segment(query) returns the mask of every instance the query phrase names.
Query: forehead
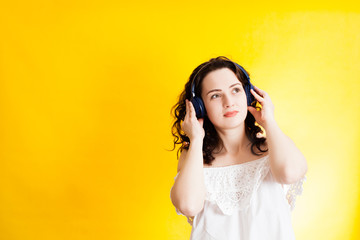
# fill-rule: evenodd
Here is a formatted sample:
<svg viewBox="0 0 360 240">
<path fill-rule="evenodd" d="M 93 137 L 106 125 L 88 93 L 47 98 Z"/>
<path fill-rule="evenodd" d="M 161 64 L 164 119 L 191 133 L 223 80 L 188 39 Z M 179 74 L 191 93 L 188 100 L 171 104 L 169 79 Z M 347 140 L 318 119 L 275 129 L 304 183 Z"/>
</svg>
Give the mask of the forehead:
<svg viewBox="0 0 360 240">
<path fill-rule="evenodd" d="M 214 89 L 218 89 L 227 88 L 233 84 L 240 82 L 238 78 L 236 76 L 233 71 L 227 68 L 223 68 L 212 71 L 206 75 L 202 82 L 202 87 L 203 91 Z"/>
</svg>

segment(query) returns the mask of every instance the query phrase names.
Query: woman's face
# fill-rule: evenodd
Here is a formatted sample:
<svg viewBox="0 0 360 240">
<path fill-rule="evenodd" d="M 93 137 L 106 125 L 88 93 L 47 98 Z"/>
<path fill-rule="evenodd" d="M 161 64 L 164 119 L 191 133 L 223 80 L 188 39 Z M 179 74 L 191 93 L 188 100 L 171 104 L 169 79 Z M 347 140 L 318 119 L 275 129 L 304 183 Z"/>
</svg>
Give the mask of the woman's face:
<svg viewBox="0 0 360 240">
<path fill-rule="evenodd" d="M 229 129 L 237 127 L 244 123 L 247 113 L 247 101 L 245 92 L 241 83 L 236 76 L 233 71 L 227 68 L 221 68 L 208 73 L 202 82 L 202 92 L 201 94 L 206 110 L 209 119 L 217 129 Z"/>
</svg>

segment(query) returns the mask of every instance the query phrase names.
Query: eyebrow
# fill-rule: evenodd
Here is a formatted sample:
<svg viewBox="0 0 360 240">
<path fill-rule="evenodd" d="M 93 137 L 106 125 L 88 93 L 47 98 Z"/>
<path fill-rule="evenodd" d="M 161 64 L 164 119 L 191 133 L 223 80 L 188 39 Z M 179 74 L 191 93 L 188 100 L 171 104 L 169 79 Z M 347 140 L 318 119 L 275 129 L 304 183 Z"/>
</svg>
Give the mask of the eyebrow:
<svg viewBox="0 0 360 240">
<path fill-rule="evenodd" d="M 209 91 L 206 95 L 210 94 L 212 92 L 222 91 L 220 90 L 222 89 L 213 89 Z M 236 84 L 232 84 L 232 85 L 228 87 L 231 88 L 237 85 L 242 85 L 239 83 L 234 83 Z"/>
</svg>

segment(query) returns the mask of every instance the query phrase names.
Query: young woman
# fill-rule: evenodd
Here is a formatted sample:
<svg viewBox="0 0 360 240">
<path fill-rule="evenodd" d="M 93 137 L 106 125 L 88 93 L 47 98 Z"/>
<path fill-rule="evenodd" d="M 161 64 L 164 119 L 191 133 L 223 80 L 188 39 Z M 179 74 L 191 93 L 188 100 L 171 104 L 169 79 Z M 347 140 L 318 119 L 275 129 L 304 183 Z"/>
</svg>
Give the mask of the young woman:
<svg viewBox="0 0 360 240">
<path fill-rule="evenodd" d="M 296 195 L 301 194 L 303 181 L 306 180 L 307 164 L 303 155 L 288 136 L 281 131 L 274 118 L 274 107 L 268 94 L 264 91 L 252 85 L 248 74 L 243 68 L 226 57 L 220 56 L 198 66 L 191 75 L 174 108 L 175 121 L 173 125 L 174 145 L 181 144 L 177 173 L 174 184 L 170 191 L 170 196 L 177 213 L 186 216 L 192 227 L 190 239 L 283 240 L 295 239 L 291 221 L 291 211 L 294 206 Z"/>
</svg>

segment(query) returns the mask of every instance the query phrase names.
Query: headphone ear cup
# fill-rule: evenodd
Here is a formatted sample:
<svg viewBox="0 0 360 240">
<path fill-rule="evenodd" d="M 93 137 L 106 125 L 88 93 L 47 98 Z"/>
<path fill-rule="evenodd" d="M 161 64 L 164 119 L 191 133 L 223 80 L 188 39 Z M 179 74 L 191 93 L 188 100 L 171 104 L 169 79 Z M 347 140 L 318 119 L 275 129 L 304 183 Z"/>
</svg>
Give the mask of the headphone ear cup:
<svg viewBox="0 0 360 240">
<path fill-rule="evenodd" d="M 254 96 L 253 95 L 250 91 L 250 89 L 251 89 L 255 90 L 254 89 L 252 84 L 248 82 L 248 83 L 245 84 L 244 89 L 246 94 L 247 100 L 247 105 L 249 106 L 253 105 L 252 104 L 255 100 Z"/>
<path fill-rule="evenodd" d="M 196 113 L 196 117 L 199 118 L 204 118 L 206 115 L 206 111 L 204 105 L 204 104 L 201 98 L 195 96 L 191 101 L 194 107 Z"/>
</svg>

